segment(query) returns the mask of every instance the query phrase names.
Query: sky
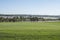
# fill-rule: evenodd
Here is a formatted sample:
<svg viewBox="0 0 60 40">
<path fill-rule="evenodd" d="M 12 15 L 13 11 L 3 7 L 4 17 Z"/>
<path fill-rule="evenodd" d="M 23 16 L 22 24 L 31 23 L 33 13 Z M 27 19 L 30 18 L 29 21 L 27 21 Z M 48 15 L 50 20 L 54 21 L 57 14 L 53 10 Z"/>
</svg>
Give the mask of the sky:
<svg viewBox="0 0 60 40">
<path fill-rule="evenodd" d="M 25 14 L 38 15 L 60 15 L 60 0 L 0 0 L 0 14 Z"/>
</svg>

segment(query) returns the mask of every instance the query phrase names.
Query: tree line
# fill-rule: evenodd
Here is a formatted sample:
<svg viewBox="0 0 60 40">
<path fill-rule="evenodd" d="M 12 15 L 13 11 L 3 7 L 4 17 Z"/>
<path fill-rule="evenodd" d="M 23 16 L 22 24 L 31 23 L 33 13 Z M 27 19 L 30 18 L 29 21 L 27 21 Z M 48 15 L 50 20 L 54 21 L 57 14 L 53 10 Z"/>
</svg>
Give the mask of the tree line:
<svg viewBox="0 0 60 40">
<path fill-rule="evenodd" d="M 48 20 L 52 21 L 52 19 L 47 19 L 35 17 L 29 17 L 25 18 L 27 17 L 21 17 L 23 16 L 17 17 L 18 16 L 11 18 L 5 17 L 7 18 L 1 17 L 0 18 L 0 22 L 16 22 L 27 21 L 48 21 Z M 60 20 L 60 18 L 58 19 L 56 20 Z M 54 18 L 53 20 L 55 20 Z"/>
</svg>

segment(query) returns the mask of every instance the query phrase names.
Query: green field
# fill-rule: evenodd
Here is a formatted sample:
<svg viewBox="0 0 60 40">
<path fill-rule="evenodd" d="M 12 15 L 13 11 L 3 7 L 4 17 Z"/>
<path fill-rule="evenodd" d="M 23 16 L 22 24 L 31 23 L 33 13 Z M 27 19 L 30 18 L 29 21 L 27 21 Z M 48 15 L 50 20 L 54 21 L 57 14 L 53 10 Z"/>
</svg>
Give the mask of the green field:
<svg viewBox="0 0 60 40">
<path fill-rule="evenodd" d="M 60 40 L 60 22 L 1 22 L 0 25 L 0 40 Z"/>
</svg>

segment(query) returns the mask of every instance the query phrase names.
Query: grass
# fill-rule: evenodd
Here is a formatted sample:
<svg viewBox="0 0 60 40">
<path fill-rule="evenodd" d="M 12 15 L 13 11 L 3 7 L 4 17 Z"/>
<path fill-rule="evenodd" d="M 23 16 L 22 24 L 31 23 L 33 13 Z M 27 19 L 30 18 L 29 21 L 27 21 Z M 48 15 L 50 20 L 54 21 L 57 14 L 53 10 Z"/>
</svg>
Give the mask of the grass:
<svg viewBox="0 0 60 40">
<path fill-rule="evenodd" d="M 60 40 L 60 22 L 3 22 L 1 23 L 0 24 L 0 40 Z"/>
</svg>

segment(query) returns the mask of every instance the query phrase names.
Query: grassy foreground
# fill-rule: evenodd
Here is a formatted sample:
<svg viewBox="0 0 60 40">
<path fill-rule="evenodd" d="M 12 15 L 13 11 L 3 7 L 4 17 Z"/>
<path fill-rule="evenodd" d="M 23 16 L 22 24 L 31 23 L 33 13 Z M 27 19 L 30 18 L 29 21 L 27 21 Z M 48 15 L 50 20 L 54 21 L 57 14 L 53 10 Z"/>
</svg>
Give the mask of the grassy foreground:
<svg viewBox="0 0 60 40">
<path fill-rule="evenodd" d="M 0 40 L 60 40 L 60 22 L 2 22 L 4 23 L 0 23 Z"/>
</svg>

